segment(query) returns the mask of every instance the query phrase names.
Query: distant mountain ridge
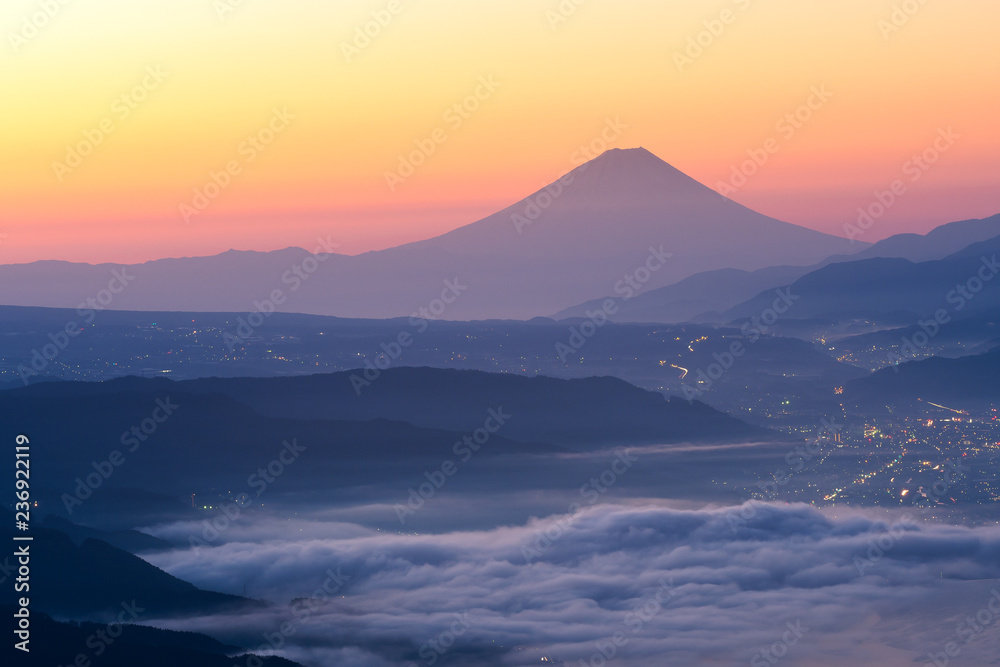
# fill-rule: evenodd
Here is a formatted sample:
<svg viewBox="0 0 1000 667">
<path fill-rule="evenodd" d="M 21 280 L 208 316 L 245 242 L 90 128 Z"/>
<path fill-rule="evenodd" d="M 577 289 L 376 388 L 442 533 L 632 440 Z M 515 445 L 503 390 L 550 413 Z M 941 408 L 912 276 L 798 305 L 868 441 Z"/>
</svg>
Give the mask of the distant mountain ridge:
<svg viewBox="0 0 1000 667">
<path fill-rule="evenodd" d="M 608 151 L 530 196 L 498 213 L 435 238 L 356 256 L 337 255 L 330 240 L 318 240 L 315 248 L 291 248 L 271 253 L 230 252 L 211 257 L 158 260 L 128 267 L 47 262 L 0 266 L 0 304 L 73 308 L 95 298 L 101 307 L 122 310 L 245 312 L 256 309 L 362 318 L 406 317 L 424 308 L 445 319 L 527 318 L 546 315 L 612 290 L 624 277 L 638 278 L 648 290 L 667 285 L 704 270 L 730 268 L 749 270 L 784 264 L 815 263 L 831 255 L 854 252 L 867 246 L 764 216 L 723 197 L 641 148 Z M 320 260 L 308 255 L 321 250 Z"/>
<path fill-rule="evenodd" d="M 547 442 L 577 450 L 600 446 L 750 438 L 766 433 L 700 403 L 665 397 L 612 377 L 596 377 L 568 380 L 539 376 L 532 377 L 467 370 L 403 367 L 384 371 L 375 382 L 356 393 L 352 379 L 361 375 L 355 371 L 283 378 L 210 378 L 177 382 L 178 388 L 189 393 L 224 393 L 266 415 L 308 419 L 393 419 L 425 427 L 468 432 L 482 425 L 485 407 L 502 406 L 504 411 L 516 416 L 503 426 L 503 435 L 517 440 Z"/>
<path fill-rule="evenodd" d="M 918 317 L 928 317 L 941 310 L 950 318 L 965 317 L 1000 307 L 1000 265 L 996 262 L 1000 251 L 1000 236 L 971 245 L 942 259 L 915 263 L 907 259 L 878 257 L 830 264 L 807 274 L 787 286 L 798 298 L 789 318 L 828 317 L 838 314 L 857 315 L 907 311 Z M 754 316 L 766 309 L 775 296 L 769 290 L 728 310 L 723 316 L 732 319 Z"/>
<path fill-rule="evenodd" d="M 925 360 L 905 362 L 890 368 L 883 369 L 867 377 L 848 382 L 844 395 L 852 400 L 885 403 L 915 400 L 919 398 L 930 401 L 971 400 L 995 400 L 1000 397 L 1000 347 L 982 354 L 953 358 L 933 357 Z"/>
<path fill-rule="evenodd" d="M 913 262 L 920 262 L 940 259 L 957 252 L 975 243 L 988 240 L 1000 235 L 1000 214 L 985 218 L 957 221 L 941 225 L 922 235 L 909 233 L 897 234 L 886 238 L 855 254 L 828 258 L 826 262 L 858 260 L 879 257 L 895 257 L 907 259 Z"/>
<path fill-rule="evenodd" d="M 672 285 L 644 292 L 629 300 L 617 299 L 619 311 L 609 316 L 612 320 L 622 322 L 647 322 L 726 321 L 721 313 L 766 290 L 789 285 L 807 274 L 831 264 L 878 258 L 895 258 L 918 262 L 942 259 L 973 244 L 986 241 L 1000 235 L 1000 214 L 988 218 L 955 222 L 942 225 L 924 235 L 898 233 L 852 255 L 835 255 L 811 266 L 774 266 L 750 272 L 734 269 L 722 269 L 698 273 Z M 564 310 L 552 316 L 556 319 L 587 317 L 587 312 L 599 308 L 605 299 L 614 296 L 610 294 Z"/>
<path fill-rule="evenodd" d="M 588 449 L 620 445 L 754 438 L 768 433 L 697 402 L 669 399 L 612 377 L 593 377 L 569 380 L 540 376 L 531 377 L 502 373 L 421 367 L 398 367 L 385 370 L 359 392 L 354 378 L 364 378 L 364 370 L 275 378 L 208 378 L 178 381 L 129 377 L 98 383 L 46 382 L 0 392 L 0 407 L 23 410 L 40 398 L 56 404 L 70 399 L 96 410 L 112 405 L 107 397 L 154 395 L 196 398 L 199 411 L 220 410 L 253 422 L 258 431 L 274 420 L 322 420 L 330 433 L 338 426 L 356 422 L 361 434 L 368 434 L 372 446 L 379 440 L 371 436 L 395 425 L 400 440 L 410 439 L 410 449 L 419 451 L 429 429 L 441 430 L 442 442 L 449 445 L 455 436 L 481 427 L 490 408 L 514 415 L 499 433 L 509 445 L 526 451 L 551 449 L 529 443 L 548 443 L 572 449 Z M 215 454 L 204 452 L 205 465 L 212 465 Z M 406 452 L 400 441 L 397 452 Z"/>
</svg>

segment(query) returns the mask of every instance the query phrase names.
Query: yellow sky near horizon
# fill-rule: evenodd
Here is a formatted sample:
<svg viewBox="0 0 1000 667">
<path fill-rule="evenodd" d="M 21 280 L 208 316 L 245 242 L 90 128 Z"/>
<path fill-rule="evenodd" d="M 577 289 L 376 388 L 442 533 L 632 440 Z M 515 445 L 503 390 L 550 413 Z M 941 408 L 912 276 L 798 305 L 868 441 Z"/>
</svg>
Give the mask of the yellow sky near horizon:
<svg viewBox="0 0 1000 667">
<path fill-rule="evenodd" d="M 1000 44 L 992 34 L 1000 21 L 1000 4 L 978 0 L 846 0 L 830 3 L 783 0 L 700 0 L 682 3 L 623 0 L 342 1 L 190 0 L 8 0 L 0 11 L 0 84 L 5 94 L 0 161 L 0 263 L 53 259 L 120 261 L 310 244 L 317 235 L 332 235 L 349 254 L 423 238 L 473 221 L 530 193 L 573 166 L 574 152 L 598 137 L 608 118 L 628 125 L 612 146 L 642 146 L 712 188 L 773 137 L 779 147 L 731 197 L 768 215 L 836 234 L 902 173 L 909 158 L 933 147 L 939 128 L 952 128 L 958 139 L 921 175 L 864 240 L 1000 212 L 1000 133 L 995 118 L 1000 102 Z M 390 187 L 386 178 L 417 143 L 434 147 L 412 174 Z M 823 87 L 833 94 L 790 131 L 777 125 Z M 196 215 L 199 193 L 213 186 L 211 174 L 226 185 Z M 354 42 L 357 30 L 380 17 L 369 43 Z"/>
</svg>

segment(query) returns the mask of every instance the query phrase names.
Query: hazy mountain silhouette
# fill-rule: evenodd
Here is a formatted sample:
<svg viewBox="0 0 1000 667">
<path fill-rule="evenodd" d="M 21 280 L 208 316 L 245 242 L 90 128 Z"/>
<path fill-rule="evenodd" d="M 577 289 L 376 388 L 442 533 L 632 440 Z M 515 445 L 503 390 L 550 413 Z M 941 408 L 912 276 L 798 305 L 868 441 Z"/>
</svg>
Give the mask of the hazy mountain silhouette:
<svg viewBox="0 0 1000 667">
<path fill-rule="evenodd" d="M 32 633 L 30 664 L 48 667 L 58 665 L 87 664 L 103 667 L 178 667 L 228 667 L 249 664 L 250 654 L 237 655 L 240 648 L 226 645 L 202 634 L 166 630 L 140 625 L 125 624 L 121 628 L 121 633 L 109 642 L 102 638 L 110 638 L 107 624 L 87 622 L 63 622 L 54 620 L 51 616 L 32 609 L 31 623 Z M 276 656 L 257 656 L 258 662 L 266 667 L 302 667 L 298 664 Z M 5 650 L 14 664 L 19 664 L 25 655 L 8 646 Z M 15 613 L 16 607 L 0 604 L 0 612 L 8 619 Z M 88 660 L 85 664 L 75 662 L 81 654 Z"/>
<path fill-rule="evenodd" d="M 134 530 L 119 530 L 111 531 L 101 530 L 76 524 L 64 518 L 52 515 L 43 518 L 38 524 L 42 527 L 62 533 L 71 538 L 75 544 L 79 546 L 89 539 L 101 540 L 119 549 L 133 553 L 144 551 L 151 551 L 170 548 L 171 544 L 151 535 Z"/>
<path fill-rule="evenodd" d="M 813 264 L 833 254 L 860 250 L 866 246 L 763 216 L 717 194 L 643 149 L 610 150 L 529 197 L 489 217 L 435 238 L 358 256 L 332 255 L 309 271 L 292 272 L 305 258 L 306 250 L 292 248 L 271 253 L 229 252 L 212 257 L 161 260 L 128 267 L 129 285 L 112 300 L 114 309 L 136 310 L 247 311 L 278 288 L 287 299 L 278 310 L 352 317 L 409 316 L 445 293 L 456 301 L 436 314 L 449 319 L 524 318 L 549 314 L 602 294 L 614 292 L 619 281 L 646 264 L 652 253 L 671 254 L 671 258 L 650 260 L 650 266 L 665 262 L 646 277 L 645 290 L 667 285 L 701 271 L 724 268 L 751 270 L 785 264 Z M 74 308 L 107 287 L 117 266 L 38 262 L 0 267 L 0 303 Z M 458 287 L 450 290 L 444 281 L 457 281 Z"/>
<path fill-rule="evenodd" d="M 975 243 L 988 240 L 1000 235 L 1000 213 L 987 218 L 958 221 L 939 226 L 924 235 L 909 233 L 897 234 L 886 238 L 855 254 L 830 258 L 826 261 L 840 261 L 865 259 L 877 257 L 904 258 L 914 262 L 918 262 L 941 259 L 959 251 Z"/>
<path fill-rule="evenodd" d="M 929 359 L 908 362 L 878 371 L 870 376 L 850 382 L 845 389 L 845 395 L 853 400 L 879 404 L 910 400 L 920 398 L 936 402 L 960 399 L 994 400 L 1000 396 L 1000 347 L 983 354 L 952 358 L 933 357 Z"/>
<path fill-rule="evenodd" d="M 1000 235 L 989 240 L 976 243 L 943 259 L 915 263 L 905 259 L 873 258 L 831 264 L 807 274 L 789 285 L 790 291 L 799 298 L 787 316 L 794 318 L 845 316 L 864 316 L 895 311 L 909 311 L 916 317 L 927 317 L 942 309 L 952 318 L 969 316 L 1000 307 L 1000 278 L 997 274 L 996 260 L 1000 250 Z M 759 315 L 774 302 L 774 293 L 769 290 L 725 312 L 724 316 L 732 319 Z M 963 294 L 958 287 L 968 285 L 970 280 L 978 280 L 979 289 Z"/>
<path fill-rule="evenodd" d="M 171 382 L 129 378 L 104 383 L 50 382 L 0 392 L 0 427 L 30 433 L 33 439 L 48 445 L 32 454 L 32 473 L 45 482 L 33 494 L 46 502 L 46 510 L 75 519 L 89 511 L 127 513 L 132 505 L 140 509 L 160 499 L 135 495 L 120 507 L 107 507 L 109 498 L 120 504 L 121 492 L 137 489 L 174 498 L 175 511 L 191 513 L 189 494 L 218 489 L 252 495 L 309 486 L 321 487 L 352 465 L 374 480 L 392 476 L 391 462 L 440 463 L 464 433 L 418 427 L 402 422 L 382 419 L 366 421 L 279 418 L 261 415 L 249 406 L 219 393 L 195 394 L 181 390 Z M 551 444 L 514 441 L 501 432 L 491 435 L 489 454 L 548 453 L 564 450 Z M 281 456 L 289 463 L 278 485 L 253 483 L 253 474 Z M 141 441 L 133 430 L 163 405 L 175 406 L 169 416 Z M 108 472 L 90 495 L 81 485 L 101 467 Z M 476 412 L 482 425 L 489 405 Z M 117 450 L 119 465 L 106 464 Z M 65 498 L 75 496 L 84 502 L 67 504 Z M 306 456 L 308 464 L 296 465 L 299 456 Z"/>
<path fill-rule="evenodd" d="M 0 429 L 30 433 L 33 441 L 47 444 L 32 452 L 32 474 L 41 480 L 32 493 L 49 512 L 100 525 L 145 525 L 172 520 L 191 521 L 191 536 L 206 540 L 204 527 L 235 502 L 243 503 L 245 517 L 287 501 L 360 502 L 424 480 L 424 471 L 442 469 L 442 461 L 472 462 L 456 484 L 478 489 L 571 488 L 578 484 L 579 465 L 567 463 L 565 457 L 586 459 L 592 454 L 603 457 L 611 448 L 664 443 L 736 443 L 776 437 L 772 432 L 745 424 L 697 401 L 669 400 L 614 378 L 571 380 L 424 368 L 401 368 L 386 372 L 357 396 L 351 381 L 352 372 L 290 378 L 173 381 L 131 377 L 99 383 L 48 382 L 0 392 Z M 111 546 L 90 538 L 78 546 L 60 532 L 62 545 L 48 545 L 83 562 Z M 154 427 L 151 416 L 164 405 L 174 406 L 170 415 Z M 149 435 L 143 442 L 132 437 L 143 423 Z"/>
<path fill-rule="evenodd" d="M 150 615 L 189 613 L 202 613 L 260 603 L 241 597 L 202 590 L 165 572 L 136 556 L 97 539 L 88 538 L 77 544 L 64 532 L 43 527 L 36 522 L 32 527 L 30 595 L 32 610 L 75 617 L 120 613 L 123 603 L 133 603 Z M 4 586 L 0 595 L 0 604 L 15 604 L 18 597 L 12 586 Z M 14 514 L 0 507 L 0 519 L 13 528 Z"/>
<path fill-rule="evenodd" d="M 955 358 L 985 353 L 1000 345 L 1000 312 L 992 311 L 979 316 L 957 319 L 940 326 L 931 343 L 935 356 Z M 902 349 L 907 341 L 920 340 L 927 332 L 918 324 L 910 325 L 911 317 L 905 327 L 880 330 L 870 333 L 845 337 L 832 344 L 839 352 L 870 350 L 894 350 L 897 355 L 906 360 L 924 350 Z M 893 360 L 886 355 L 887 363 Z"/>
<path fill-rule="evenodd" d="M 284 378 L 212 378 L 177 382 L 183 392 L 226 394 L 264 414 L 302 419 L 393 419 L 424 427 L 468 432 L 482 426 L 486 409 L 500 406 L 513 417 L 504 425 L 502 435 L 519 440 L 548 442 L 577 449 L 595 445 L 657 443 L 757 437 L 765 432 L 723 414 L 699 402 L 671 399 L 612 377 L 594 377 L 569 380 L 465 370 L 404 367 L 386 370 L 373 382 L 357 394 L 351 379 L 364 376 L 356 371 Z"/>
<path fill-rule="evenodd" d="M 696 321 L 711 319 L 711 313 L 729 308 L 771 287 L 786 284 L 809 272 L 811 268 L 794 266 L 780 266 L 748 271 L 733 269 L 721 269 L 696 274 L 671 285 L 650 291 L 628 300 L 616 298 L 617 310 L 610 319 L 619 322 L 659 322 L 670 323 Z M 552 316 L 556 319 L 583 318 L 603 307 L 604 301 L 612 296 L 608 295 L 559 312 Z"/>
<path fill-rule="evenodd" d="M 698 273 L 675 284 L 649 291 L 627 300 L 616 297 L 619 310 L 609 318 L 621 322 L 652 322 L 725 321 L 719 314 L 764 291 L 787 285 L 807 274 L 830 264 L 877 258 L 900 258 L 916 262 L 942 259 L 971 245 L 1000 235 L 1000 214 L 989 218 L 954 222 L 939 226 L 926 234 L 898 234 L 882 240 L 852 255 L 835 255 L 811 266 L 775 266 L 748 272 L 734 269 L 722 269 Z M 557 319 L 583 317 L 601 307 L 605 299 L 614 296 L 609 292 L 604 296 L 561 311 L 552 316 Z"/>
<path fill-rule="evenodd" d="M 697 402 L 666 398 L 613 377 L 595 377 L 572 380 L 422 367 L 400 367 L 386 370 L 357 393 L 356 382 L 365 378 L 364 370 L 280 378 L 210 378 L 180 381 L 130 377 L 98 383 L 48 382 L 0 392 L 0 406 L 29 426 L 50 431 L 39 411 L 59 408 L 77 430 L 106 437 L 105 447 L 116 444 L 123 429 L 147 416 L 158 398 L 183 406 L 161 428 L 173 441 L 190 429 L 170 453 L 148 446 L 158 464 L 169 469 L 187 464 L 174 459 L 197 455 L 201 472 L 226 464 L 235 446 L 243 457 L 273 454 L 282 439 L 297 434 L 331 444 L 324 457 L 356 458 L 385 455 L 412 456 L 431 455 L 448 448 L 458 435 L 481 427 L 491 407 L 516 416 L 503 426 L 493 450 L 543 451 L 537 443 L 551 443 L 570 448 L 757 437 L 764 432 Z"/>
</svg>

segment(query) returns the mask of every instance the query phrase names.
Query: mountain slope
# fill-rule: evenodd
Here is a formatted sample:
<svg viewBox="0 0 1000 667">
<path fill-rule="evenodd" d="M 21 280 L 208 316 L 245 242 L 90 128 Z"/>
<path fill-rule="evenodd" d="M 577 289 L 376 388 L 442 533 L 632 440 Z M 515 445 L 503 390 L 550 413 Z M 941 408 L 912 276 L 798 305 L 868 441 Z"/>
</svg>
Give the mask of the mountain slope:
<svg viewBox="0 0 1000 667">
<path fill-rule="evenodd" d="M 298 664 L 276 656 L 260 656 L 249 654 L 235 655 L 237 647 L 228 646 L 205 635 L 188 632 L 177 632 L 140 625 L 124 624 L 111 642 L 107 624 L 92 623 L 61 622 L 32 609 L 31 626 L 33 634 L 30 649 L 31 663 L 23 663 L 24 654 L 7 646 L 8 664 L 28 664 L 41 666 L 86 664 L 107 667 L 178 667 L 231 667 L 235 665 L 259 664 L 265 667 L 303 667 Z M 0 612 L 7 619 L 17 612 L 14 606 L 0 605 Z M 96 660 L 90 660 L 88 655 L 101 656 Z"/>
<path fill-rule="evenodd" d="M 850 253 L 866 246 L 763 216 L 715 193 L 643 149 L 610 150 L 537 193 L 489 217 L 435 238 L 358 256 L 324 255 L 324 261 L 310 260 L 303 249 L 289 249 L 273 253 L 225 253 L 216 257 L 161 260 L 127 267 L 127 287 L 112 272 L 122 267 L 45 262 L 0 266 L 0 304 L 73 308 L 113 286 L 104 307 L 127 310 L 250 311 L 256 303 L 283 311 L 374 318 L 408 316 L 422 308 L 449 319 L 527 318 L 551 313 L 613 290 L 625 276 L 637 276 L 647 289 L 666 286 L 700 271 L 722 268 L 749 270 L 784 264 L 811 264 L 835 253 Z M 282 292 L 274 304 L 263 303 L 276 289 Z"/>
<path fill-rule="evenodd" d="M 79 525 L 61 517 L 50 515 L 43 518 L 39 525 L 47 529 L 60 532 L 68 537 L 78 546 L 82 545 L 88 539 L 98 540 L 118 549 L 132 553 L 161 550 L 171 547 L 170 543 L 142 532 L 130 530 L 106 531 Z"/>
<path fill-rule="evenodd" d="M 428 428 L 468 431 L 481 427 L 488 408 L 501 408 L 512 416 L 503 428 L 502 435 L 519 440 L 549 442 L 577 449 L 595 445 L 659 443 L 753 437 L 764 433 L 703 404 L 676 399 L 666 400 L 658 393 L 645 391 L 614 377 L 595 377 L 571 380 L 445 369 L 403 367 L 386 371 L 357 394 L 351 379 L 362 374 L 349 372 L 271 379 L 239 378 L 190 380 L 177 383 L 185 392 L 223 393 L 253 407 L 261 413 L 305 419 L 393 419 Z"/>
<path fill-rule="evenodd" d="M 98 616 L 121 611 L 123 603 L 133 603 L 150 615 L 167 615 L 185 613 L 199 613 L 238 608 L 244 605 L 257 606 L 261 604 L 245 598 L 202 590 L 165 572 L 136 556 L 97 539 L 88 538 L 78 545 L 64 532 L 36 526 L 32 526 L 30 596 L 33 611 L 73 616 Z M 12 586 L 4 586 L 0 595 L 0 604 L 14 605 L 18 597 Z M 0 507 L 0 519 L 13 530 L 14 514 Z"/>
<path fill-rule="evenodd" d="M 927 317 L 942 309 L 951 317 L 965 317 L 1000 307 L 1000 283 L 997 256 L 1000 252 L 1000 236 L 989 240 L 977 243 L 942 259 L 917 263 L 904 259 L 875 258 L 831 264 L 805 275 L 788 286 L 797 299 L 787 317 L 794 318 L 818 317 L 840 315 L 861 316 L 907 310 L 915 317 Z M 775 298 L 771 291 L 766 291 L 728 311 L 724 315 L 732 319 L 758 315 L 769 307 Z"/>
<path fill-rule="evenodd" d="M 1000 397 L 1000 347 L 983 354 L 950 359 L 938 357 L 905 363 L 878 371 L 870 376 L 848 383 L 844 394 L 852 400 L 886 402 L 922 399 L 937 402 L 968 399 L 985 400 L 994 400 Z"/>
<path fill-rule="evenodd" d="M 674 284 L 647 292 L 628 300 L 617 298 L 618 311 L 609 317 L 613 322 L 663 322 L 667 323 L 699 321 L 699 316 L 727 309 L 771 287 L 788 283 L 810 271 L 810 267 L 779 266 L 750 271 L 735 269 L 722 269 L 696 274 Z M 603 308 L 606 297 L 586 302 L 553 315 L 553 319 L 586 318 L 588 313 Z"/>
<path fill-rule="evenodd" d="M 619 310 L 608 317 L 615 322 L 675 322 L 717 320 L 716 311 L 724 311 L 764 291 L 787 285 L 807 274 L 830 264 L 877 258 L 898 258 L 919 262 L 942 259 L 973 244 L 991 239 L 1000 234 L 1000 214 L 986 219 L 959 221 L 942 225 L 925 234 L 898 234 L 882 240 L 852 255 L 835 255 L 811 266 L 775 266 L 750 272 L 731 269 L 723 269 L 698 273 L 672 285 L 643 292 L 628 300 L 616 297 Z M 609 291 L 606 296 L 561 311 L 552 316 L 557 319 L 587 316 L 586 312 L 601 308 L 605 299 L 611 296 Z"/>
<path fill-rule="evenodd" d="M 372 478 L 390 474 L 384 461 L 440 461 L 463 434 L 440 429 L 420 428 L 399 421 L 373 420 L 288 419 L 261 415 L 246 405 L 217 392 L 194 395 L 169 382 L 129 378 L 105 383 L 51 382 L 0 392 L 0 430 L 31 433 L 32 440 L 47 444 L 32 455 L 32 473 L 45 484 L 35 491 L 51 513 L 73 511 L 71 518 L 77 521 L 78 512 L 104 510 L 103 504 L 121 497 L 117 494 L 134 488 L 173 497 L 176 511 L 190 510 L 190 494 L 219 488 L 256 495 L 290 489 L 308 483 L 325 484 L 330 476 L 352 465 L 365 469 Z M 516 442 L 499 432 L 491 437 L 490 453 L 549 453 L 563 449 L 547 444 Z M 264 478 L 253 474 L 279 457 L 288 463 L 279 484 L 258 484 Z M 82 479 L 95 479 L 88 494 Z M 478 427 L 485 418 L 487 406 L 483 406 Z M 308 464 L 296 465 L 299 456 L 308 459 Z M 83 498 L 81 502 L 66 502 L 67 497 Z M 94 478 L 100 467 L 106 471 Z"/>
<path fill-rule="evenodd" d="M 323 429 L 322 439 L 336 441 L 336 449 L 344 459 L 373 454 L 386 439 L 385 455 L 421 454 L 427 440 L 424 429 L 443 431 L 441 442 L 449 446 L 455 437 L 482 427 L 491 408 L 510 414 L 493 449 L 500 449 L 508 438 L 507 451 L 540 451 L 544 450 L 517 444 L 545 442 L 576 449 L 622 445 L 757 437 L 764 432 L 699 403 L 666 398 L 613 377 L 593 377 L 569 380 L 463 370 L 417 367 L 390 368 L 366 385 L 363 370 L 303 376 L 268 378 L 210 378 L 173 382 L 168 380 L 130 377 L 100 383 L 48 382 L 0 393 L 0 407 L 24 411 L 41 399 L 59 405 L 66 402 L 71 410 L 109 410 L 112 397 L 129 397 L 121 406 L 123 415 L 154 403 L 152 398 L 138 399 L 134 396 L 170 396 L 185 408 L 178 409 L 178 420 L 187 420 L 192 429 L 214 410 L 247 425 L 241 429 L 229 428 L 216 447 L 217 452 L 202 451 L 199 455 L 203 468 L 225 461 L 227 441 L 241 441 L 241 454 L 248 455 L 254 442 L 280 424 L 290 433 L 313 434 L 312 424 Z M 389 446 L 394 434 L 408 442 Z M 184 451 L 195 451 L 197 444 L 185 441 Z M 167 466 L 169 458 L 184 455 L 178 451 L 159 462 Z M 175 427 L 173 418 L 163 429 Z M 354 446 L 367 441 L 363 449 Z"/>
<path fill-rule="evenodd" d="M 830 258 L 830 261 L 858 260 L 879 257 L 889 257 L 904 258 L 914 262 L 919 262 L 940 259 L 957 252 L 972 244 L 990 239 L 1000 235 L 1000 214 L 986 218 L 958 221 L 939 226 L 924 235 L 907 233 L 890 236 L 853 255 Z"/>
</svg>

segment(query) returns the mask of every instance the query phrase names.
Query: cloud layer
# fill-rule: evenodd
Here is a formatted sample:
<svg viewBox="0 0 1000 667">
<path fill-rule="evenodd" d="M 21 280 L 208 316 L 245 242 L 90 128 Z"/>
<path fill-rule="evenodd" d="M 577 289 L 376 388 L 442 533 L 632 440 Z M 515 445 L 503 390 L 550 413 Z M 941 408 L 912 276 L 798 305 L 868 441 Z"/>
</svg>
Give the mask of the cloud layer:
<svg viewBox="0 0 1000 667">
<path fill-rule="evenodd" d="M 692 510 L 607 504 L 510 528 L 436 535 L 392 534 L 343 523 L 264 521 L 234 528 L 212 548 L 178 550 L 148 557 L 153 563 L 202 587 L 239 593 L 246 584 L 250 594 L 277 601 L 272 608 L 246 616 L 164 621 L 172 627 L 199 630 L 256 648 L 268 642 L 288 657 L 310 665 L 538 665 L 544 658 L 568 665 L 836 665 L 878 662 L 886 667 L 930 662 L 929 653 L 945 656 L 952 665 L 991 664 L 999 653 L 995 619 L 960 628 L 963 619 L 989 608 L 993 589 L 1000 590 L 1000 528 L 969 528 L 901 520 L 891 523 L 858 515 L 834 519 L 808 506 L 746 505 L 740 508 Z M 174 525 L 157 531 L 169 537 L 186 533 L 190 526 Z M 957 655 L 946 656 L 947 642 L 956 641 Z"/>
</svg>

